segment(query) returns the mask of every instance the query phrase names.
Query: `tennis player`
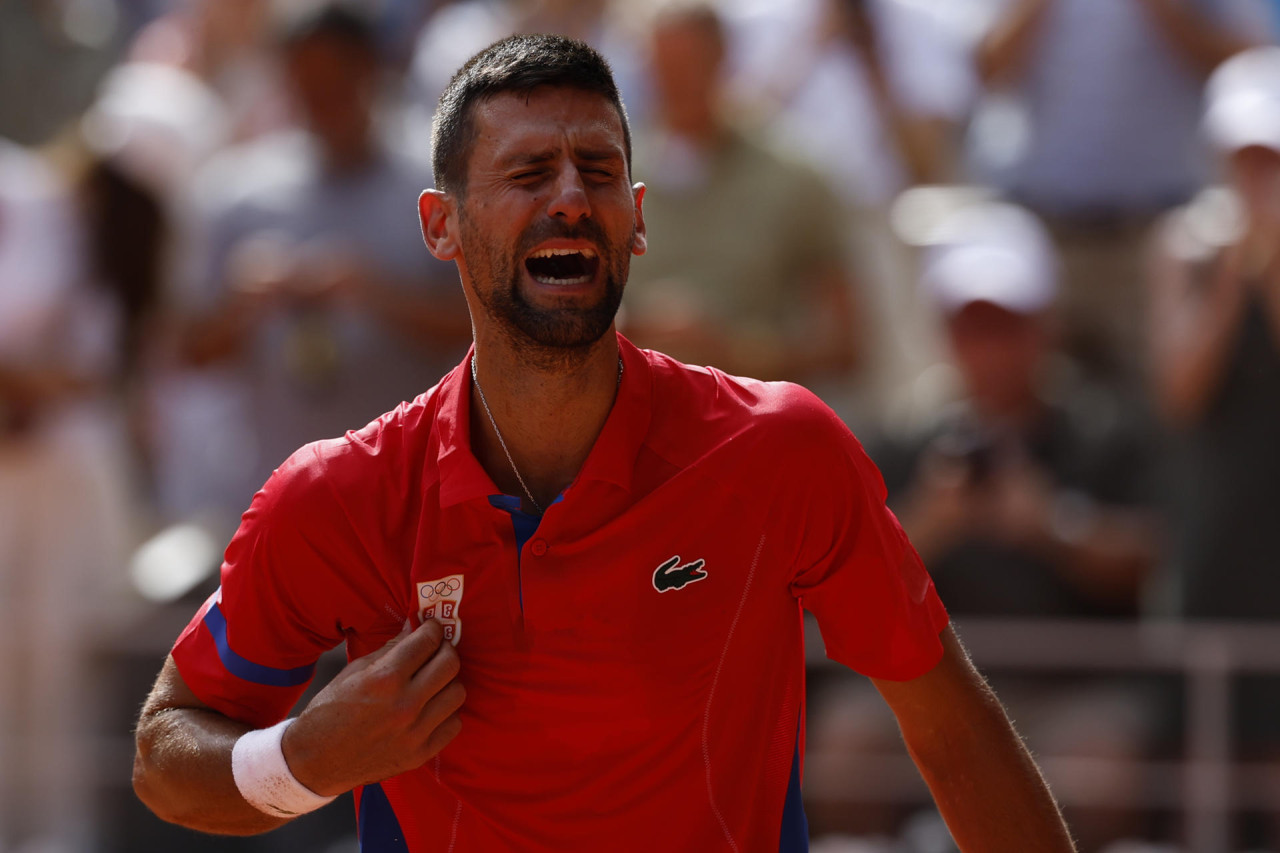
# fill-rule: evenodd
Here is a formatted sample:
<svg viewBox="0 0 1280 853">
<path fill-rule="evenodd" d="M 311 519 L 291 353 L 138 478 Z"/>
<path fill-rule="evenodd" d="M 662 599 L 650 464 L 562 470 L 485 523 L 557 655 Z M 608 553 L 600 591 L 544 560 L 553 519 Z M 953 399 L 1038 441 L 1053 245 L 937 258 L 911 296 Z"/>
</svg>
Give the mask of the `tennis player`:
<svg viewBox="0 0 1280 853">
<path fill-rule="evenodd" d="M 884 502 L 883 481 L 847 428 L 810 393 L 794 385 L 737 378 L 635 348 L 613 328 L 631 257 L 645 252 L 644 185 L 631 181 L 627 119 L 608 67 L 590 47 L 558 36 L 515 36 L 489 47 L 462 67 L 441 98 L 434 125 L 435 188 L 420 196 L 421 227 L 432 254 L 456 262 L 471 313 L 475 347 L 440 384 L 356 432 L 298 449 L 256 495 L 226 553 L 221 585 L 179 637 L 140 716 L 134 782 L 139 796 L 162 818 L 210 833 L 249 834 L 270 830 L 353 789 L 364 853 L 450 851 L 794 851 L 808 849 L 800 794 L 804 689 L 803 608 L 817 616 L 829 656 L 874 679 L 957 841 L 966 851 L 1068 851 L 1073 844 L 1038 770 L 953 633 L 928 575 Z M 321 653 L 344 642 L 351 663 L 290 719 Z"/>
</svg>

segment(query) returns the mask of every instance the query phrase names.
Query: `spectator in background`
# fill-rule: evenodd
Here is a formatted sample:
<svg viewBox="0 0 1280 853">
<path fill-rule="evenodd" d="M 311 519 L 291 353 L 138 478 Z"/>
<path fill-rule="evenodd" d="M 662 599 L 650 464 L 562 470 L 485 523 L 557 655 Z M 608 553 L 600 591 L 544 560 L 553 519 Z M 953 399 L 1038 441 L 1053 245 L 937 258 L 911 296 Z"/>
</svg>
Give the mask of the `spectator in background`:
<svg viewBox="0 0 1280 853">
<path fill-rule="evenodd" d="M 1155 537 L 1149 456 L 1126 418 L 1053 377 L 1056 262 L 1048 235 L 1027 211 L 1007 204 L 986 203 L 959 210 L 941 225 L 936 244 L 926 254 L 922 285 L 941 313 L 962 395 L 923 430 L 873 452 L 887 482 L 889 501 L 959 622 L 968 617 L 1053 618 L 1130 618 L 1138 613 L 1139 592 L 1153 562 Z M 1072 828 L 1084 851 L 1139 832 L 1137 763 L 1154 723 L 1144 692 L 1101 678 L 1026 677 L 996 680 L 1032 750 L 1047 757 L 1070 756 L 1111 760 L 1111 768 L 1089 779 L 1090 792 L 1103 807 L 1070 811 Z M 852 738 L 864 749 L 876 749 L 877 738 L 868 734 L 865 703 L 854 692 L 815 711 L 810 744 L 815 756 L 838 749 Z M 836 760 L 811 762 L 810 791 L 835 783 Z M 880 750 L 892 746 L 892 729 L 879 730 Z"/>
<path fill-rule="evenodd" d="M 286 76 L 306 131 L 270 138 L 247 148 L 227 152 L 202 175 L 201 192 L 210 203 L 209 257 L 190 307 L 192 318 L 182 349 L 189 364 L 230 367 L 249 388 L 249 415 L 257 451 L 240 502 L 300 443 L 343 433 L 431 387 L 460 354 L 470 333 L 467 316 L 451 270 L 427 256 L 413 218 L 404 216 L 431 177 L 382 143 L 374 118 L 380 65 L 369 22 L 350 7 L 329 3 L 290 22 L 281 43 Z"/>
<path fill-rule="evenodd" d="M 708 4 L 675 3 L 656 13 L 649 43 L 657 125 L 637 140 L 635 176 L 648 183 L 645 205 L 651 227 L 648 253 L 635 262 L 626 298 L 626 330 L 640 345 L 658 348 L 684 361 L 717 366 L 731 373 L 810 383 L 823 375 L 846 375 L 858 357 L 854 296 L 847 265 L 846 216 L 840 204 L 816 173 L 779 153 L 726 117 L 721 91 L 725 36 L 718 13 Z"/>
<path fill-rule="evenodd" d="M 852 214 L 851 229 L 866 321 L 863 325 L 865 366 L 863 387 L 876 411 L 884 412 L 905 386 L 942 356 L 942 348 L 928 304 L 917 294 L 914 259 L 890 229 L 890 207 L 901 192 L 914 185 L 941 183 L 953 177 L 955 133 L 970 105 L 975 84 L 966 52 L 929 7 L 899 0 L 809 0 L 816 8 L 811 44 L 799 43 L 778 74 L 779 62 L 755 70 L 750 62 L 740 76 L 766 93 L 769 79 L 775 82 L 771 95 L 781 102 L 769 125 L 788 147 L 809 157 L 827 178 Z M 779 78 L 791 81 L 789 91 L 777 91 Z M 802 14 L 788 5 L 790 15 Z"/>
<path fill-rule="evenodd" d="M 772 93 L 780 102 L 775 123 L 787 142 L 813 156 L 851 207 L 884 208 L 905 188 L 919 183 L 941 183 L 951 175 L 951 133 L 969 106 L 974 82 L 962 50 L 928 11 L 900 0 L 820 0 L 822 18 L 815 30 L 812 49 L 795 58 L 787 73 L 798 77 L 790 91 Z"/>
<path fill-rule="evenodd" d="M 431 119 L 438 98 L 457 69 L 473 54 L 511 33 L 554 33 L 584 41 L 600 51 L 610 64 L 634 125 L 647 114 L 648 97 L 644 84 L 641 52 L 627 17 L 628 4 L 614 0 L 456 0 L 437 10 L 423 27 L 414 50 L 408 84 L 422 138 L 429 139 Z M 647 0 L 630 6 L 643 6 Z"/>
<path fill-rule="evenodd" d="M 1054 382 L 1055 322 L 1058 268 L 1051 242 L 1033 216 L 1014 206 L 989 202 L 958 211 L 940 228 L 939 241 L 927 254 L 922 284 L 940 310 L 961 388 L 960 399 L 940 410 L 935 421 L 901 443 L 882 463 L 893 506 L 958 615 L 1007 616 L 1130 617 L 1138 613 L 1138 593 L 1154 558 L 1150 457 L 1142 450 L 1143 440 L 1100 394 L 1084 395 L 1067 382 Z"/>
<path fill-rule="evenodd" d="M 1157 214 L 1192 197 L 1208 177 L 1208 160 L 1197 133 L 1203 81 L 1215 65 L 1267 33 L 1265 0 L 990 0 L 994 19 L 975 50 L 979 76 L 995 96 L 975 120 L 971 136 L 976 177 L 993 183 L 1046 220 L 1062 253 L 1064 344 L 1096 376 L 1131 387 L 1141 386 L 1144 355 L 1143 240 Z"/>
<path fill-rule="evenodd" d="M 92 828 L 85 768 L 88 657 L 97 629 L 115 612 L 123 585 L 123 566 L 131 535 L 130 500 L 121 417 L 114 391 L 122 359 L 120 344 L 124 319 L 120 301 L 108 288 L 110 248 L 86 241 L 73 197 L 49 165 L 28 151 L 0 140 L 0 616 L 9 635 L 0 652 L 0 849 L 69 851 L 90 850 Z M 94 199 L 112 191 L 93 182 Z"/>
<path fill-rule="evenodd" d="M 1172 213 L 1158 231 L 1152 287 L 1151 339 L 1155 397 L 1174 441 L 1168 467 L 1172 493 L 1170 550 L 1159 598 L 1162 614 L 1209 620 L 1280 620 L 1280 544 L 1275 525 L 1280 515 L 1280 255 L 1280 48 L 1265 46 L 1229 59 L 1209 80 L 1205 129 L 1224 163 L 1227 187 L 1208 190 L 1191 204 Z M 1273 679 L 1242 679 L 1236 721 L 1241 756 L 1280 759 L 1280 684 Z"/>
<path fill-rule="evenodd" d="M 167 66 L 187 71 L 216 94 L 224 112 L 225 137 L 231 142 L 243 142 L 286 129 L 288 122 L 288 105 L 280 70 L 272 49 L 269 32 L 270 0 L 189 0 L 177 4 L 145 25 L 131 44 L 127 59 L 127 65 Z"/>
</svg>

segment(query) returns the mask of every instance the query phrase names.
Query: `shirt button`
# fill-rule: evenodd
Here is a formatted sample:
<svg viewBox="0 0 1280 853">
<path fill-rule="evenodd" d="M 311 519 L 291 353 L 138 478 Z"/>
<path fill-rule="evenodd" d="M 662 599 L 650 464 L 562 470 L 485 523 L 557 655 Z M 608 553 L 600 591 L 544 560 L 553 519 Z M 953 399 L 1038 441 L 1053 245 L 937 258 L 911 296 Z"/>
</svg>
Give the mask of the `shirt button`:
<svg viewBox="0 0 1280 853">
<path fill-rule="evenodd" d="M 531 544 L 532 553 L 536 556 L 542 556 L 546 554 L 548 546 L 544 539 L 535 539 Z"/>
</svg>

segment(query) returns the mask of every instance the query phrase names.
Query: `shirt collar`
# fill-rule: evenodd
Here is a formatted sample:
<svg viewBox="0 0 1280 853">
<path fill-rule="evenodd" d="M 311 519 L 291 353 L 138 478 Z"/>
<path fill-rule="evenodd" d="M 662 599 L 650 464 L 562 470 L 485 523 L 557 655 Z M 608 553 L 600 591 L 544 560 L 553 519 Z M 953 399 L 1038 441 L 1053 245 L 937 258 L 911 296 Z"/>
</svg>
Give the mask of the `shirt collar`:
<svg viewBox="0 0 1280 853">
<path fill-rule="evenodd" d="M 653 394 L 652 370 L 645 353 L 619 334 L 618 342 L 624 370 L 614 405 L 575 483 L 596 480 L 611 483 L 630 491 L 637 456 L 648 432 Z M 445 376 L 439 387 L 439 401 L 436 418 L 439 441 L 437 461 L 440 478 L 440 501 L 443 508 L 477 498 L 487 498 L 499 491 L 472 452 L 470 442 L 471 397 L 470 361 L 474 356 L 474 344 L 461 363 Z"/>
</svg>

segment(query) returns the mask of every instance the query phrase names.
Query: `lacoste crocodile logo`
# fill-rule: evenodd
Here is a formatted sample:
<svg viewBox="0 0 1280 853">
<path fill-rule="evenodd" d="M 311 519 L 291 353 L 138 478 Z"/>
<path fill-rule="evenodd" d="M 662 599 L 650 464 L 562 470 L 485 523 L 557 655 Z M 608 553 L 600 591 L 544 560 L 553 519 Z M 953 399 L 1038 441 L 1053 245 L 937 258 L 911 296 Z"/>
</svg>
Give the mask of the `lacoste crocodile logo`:
<svg viewBox="0 0 1280 853">
<path fill-rule="evenodd" d="M 684 565 L 680 565 L 680 556 L 673 556 L 658 567 L 653 576 L 653 586 L 660 593 L 672 590 L 678 590 L 691 583 L 703 580 L 709 576 L 703 569 L 706 560 L 698 559 Z"/>
</svg>

